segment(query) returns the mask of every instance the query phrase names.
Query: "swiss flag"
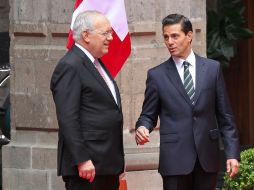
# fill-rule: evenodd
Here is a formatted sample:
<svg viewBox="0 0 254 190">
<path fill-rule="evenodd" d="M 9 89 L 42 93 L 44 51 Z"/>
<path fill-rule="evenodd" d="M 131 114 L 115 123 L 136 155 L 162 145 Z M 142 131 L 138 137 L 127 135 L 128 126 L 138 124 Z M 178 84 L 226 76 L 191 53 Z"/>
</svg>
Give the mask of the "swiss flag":
<svg viewBox="0 0 254 190">
<path fill-rule="evenodd" d="M 113 31 L 113 40 L 110 44 L 108 53 L 102 57 L 102 61 L 103 61 L 113 77 L 115 77 L 120 70 L 126 60 L 130 54 L 131 50 L 130 36 L 128 31 L 128 27 L 125 8 L 124 0 L 76 0 L 76 1 L 72 18 L 71 26 L 70 30 L 67 44 L 67 48 L 70 49 L 74 43 L 72 36 L 72 30 L 74 22 L 78 14 L 86 10 L 96 10 L 104 14 L 108 18 L 111 23 Z"/>
</svg>

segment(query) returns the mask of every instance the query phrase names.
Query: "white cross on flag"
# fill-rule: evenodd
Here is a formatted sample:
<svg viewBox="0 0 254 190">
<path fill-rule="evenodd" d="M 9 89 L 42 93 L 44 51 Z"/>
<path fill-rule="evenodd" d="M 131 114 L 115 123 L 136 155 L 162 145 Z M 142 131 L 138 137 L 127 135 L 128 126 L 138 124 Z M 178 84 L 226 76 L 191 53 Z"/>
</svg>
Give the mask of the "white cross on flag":
<svg viewBox="0 0 254 190">
<path fill-rule="evenodd" d="M 102 57 L 102 60 L 114 78 L 120 70 L 126 60 L 130 54 L 131 50 L 130 36 L 128 31 L 128 27 L 125 8 L 124 0 L 76 0 L 69 35 L 67 44 L 67 48 L 70 49 L 74 43 L 72 36 L 72 30 L 74 22 L 79 13 L 88 10 L 96 10 L 104 14 L 109 20 L 112 26 L 113 31 L 113 39 L 110 44 L 108 53 Z"/>
</svg>

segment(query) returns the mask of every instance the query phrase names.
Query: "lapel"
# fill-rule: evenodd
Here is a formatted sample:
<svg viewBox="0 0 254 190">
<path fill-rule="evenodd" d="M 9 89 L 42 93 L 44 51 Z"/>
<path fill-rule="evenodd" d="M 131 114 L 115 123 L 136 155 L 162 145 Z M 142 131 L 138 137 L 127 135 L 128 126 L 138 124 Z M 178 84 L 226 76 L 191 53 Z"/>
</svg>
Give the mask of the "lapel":
<svg viewBox="0 0 254 190">
<path fill-rule="evenodd" d="M 190 106 L 193 106 L 188 95 L 187 94 L 185 90 L 181 79 L 178 72 L 174 61 L 172 57 L 170 57 L 170 58 L 166 63 L 168 70 L 167 74 L 172 83 L 177 90 L 182 96 L 185 100 Z"/>
<path fill-rule="evenodd" d="M 83 61 L 83 65 L 91 72 L 94 77 L 100 84 L 102 86 L 104 90 L 106 90 L 109 95 L 114 103 L 114 105 L 115 103 L 120 110 L 121 108 L 121 103 L 119 91 L 115 82 L 111 75 L 107 69 L 101 61 L 100 59 L 99 61 L 103 68 L 106 72 L 113 83 L 115 88 L 117 100 L 118 104 L 116 104 L 115 100 L 108 86 L 105 81 L 100 74 L 91 61 L 87 56 L 81 49 L 74 45 L 72 48 L 73 51 L 81 57 Z"/>
<path fill-rule="evenodd" d="M 195 53 L 196 61 L 196 81 L 195 96 L 195 100 L 194 98 L 195 103 L 196 103 L 198 99 L 202 88 L 203 82 L 205 79 L 205 69 L 206 69 L 204 61 L 202 61 L 201 57 L 196 54 Z"/>
</svg>

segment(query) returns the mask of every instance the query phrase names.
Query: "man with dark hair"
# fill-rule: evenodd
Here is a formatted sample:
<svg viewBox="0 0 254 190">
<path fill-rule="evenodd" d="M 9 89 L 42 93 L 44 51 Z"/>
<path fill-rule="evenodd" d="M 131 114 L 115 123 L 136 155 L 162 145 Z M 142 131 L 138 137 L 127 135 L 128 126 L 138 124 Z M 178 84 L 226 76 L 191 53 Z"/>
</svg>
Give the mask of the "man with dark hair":
<svg viewBox="0 0 254 190">
<path fill-rule="evenodd" d="M 164 190 L 215 190 L 217 174 L 220 168 L 219 147 L 219 135 L 223 140 L 225 148 L 227 171 L 231 177 L 238 173 L 240 156 L 238 135 L 234 119 L 226 92 L 223 76 L 221 71 L 220 64 L 216 61 L 201 57 L 193 52 L 191 45 L 193 35 L 191 22 L 185 16 L 177 14 L 171 14 L 164 18 L 162 22 L 162 29 L 164 42 L 171 56 L 168 60 L 156 67 L 149 70 L 146 85 L 145 97 L 141 114 L 136 124 L 136 142 L 141 145 L 149 142 L 149 134 L 157 124 L 158 117 L 160 117 L 160 146 L 159 171 L 163 179 L 163 186 Z"/>
<path fill-rule="evenodd" d="M 121 106 L 120 94 L 116 83 L 100 59 L 104 54 L 108 53 L 109 44 L 112 40 L 112 29 L 109 21 L 105 16 L 98 12 L 94 11 L 87 11 L 82 13 L 76 18 L 73 28 L 73 36 L 75 44 L 58 63 L 53 73 L 51 81 L 51 88 L 55 104 L 59 128 L 58 157 L 58 175 L 62 176 L 65 183 L 66 190 L 118 190 L 119 184 L 119 176 L 124 170 L 123 131 L 123 118 Z"/>
</svg>

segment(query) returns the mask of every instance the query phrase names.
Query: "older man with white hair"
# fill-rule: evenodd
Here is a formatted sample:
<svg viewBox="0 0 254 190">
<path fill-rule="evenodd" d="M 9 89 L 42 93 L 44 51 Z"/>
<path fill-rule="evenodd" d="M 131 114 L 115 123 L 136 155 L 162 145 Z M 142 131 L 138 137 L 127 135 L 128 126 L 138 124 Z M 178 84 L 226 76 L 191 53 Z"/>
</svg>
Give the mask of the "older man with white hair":
<svg viewBox="0 0 254 190">
<path fill-rule="evenodd" d="M 73 28 L 73 36 L 75 44 L 64 56 L 57 65 L 53 73 L 51 81 L 51 89 L 56 107 L 56 111 L 59 127 L 58 158 L 58 175 L 62 176 L 67 190 L 117 190 L 119 186 L 119 176 L 124 170 L 124 162 L 123 139 L 123 118 L 121 104 L 120 94 L 116 83 L 100 59 L 104 54 L 108 53 L 109 44 L 113 40 L 111 25 L 108 19 L 102 14 L 96 11 L 85 11 L 76 18 Z"/>
</svg>

